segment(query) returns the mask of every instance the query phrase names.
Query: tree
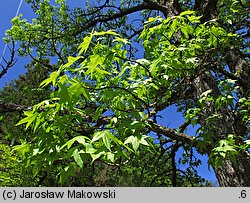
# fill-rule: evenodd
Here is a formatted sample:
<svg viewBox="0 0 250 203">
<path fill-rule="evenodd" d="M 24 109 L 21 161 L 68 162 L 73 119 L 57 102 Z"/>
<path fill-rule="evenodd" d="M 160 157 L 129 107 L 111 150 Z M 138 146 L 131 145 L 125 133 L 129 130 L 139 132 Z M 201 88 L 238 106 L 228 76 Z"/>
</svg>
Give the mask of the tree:
<svg viewBox="0 0 250 203">
<path fill-rule="evenodd" d="M 26 128 L 31 127 L 37 139 L 14 148 L 24 150 L 26 145 L 28 150 L 25 156 L 33 160 L 32 164 L 49 166 L 59 162 L 65 164 L 61 169 L 61 179 L 84 165 L 84 160 L 101 161 L 115 165 L 125 164 L 143 145 L 153 145 L 149 138 L 153 136 L 163 149 L 168 149 L 172 162 L 172 185 L 176 186 L 178 166 L 176 162 L 176 151 L 184 148 L 183 159 L 193 165 L 194 149 L 199 153 L 209 155 L 209 163 L 215 170 L 220 186 L 250 186 L 249 161 L 249 91 L 250 77 L 248 45 L 249 39 L 249 1 L 230 0 L 226 1 L 214 0 L 192 1 L 123 1 L 119 4 L 115 1 L 98 1 L 94 4 L 87 4 L 86 9 L 76 8 L 71 10 L 63 0 L 55 1 L 59 6 L 53 6 L 47 1 L 28 1 L 38 16 L 31 24 L 19 17 L 12 19 L 13 27 L 6 33 L 21 43 L 19 51 L 21 55 L 28 55 L 37 60 L 54 56 L 58 61 L 52 66 L 57 68 L 40 86 L 46 87 L 52 84 L 53 93 L 48 99 L 34 106 L 32 111 L 25 111 L 25 117 L 17 125 L 26 124 Z M 176 130 L 159 124 L 159 112 L 175 104 L 187 121 Z M 189 125 L 199 125 L 196 136 L 187 135 L 185 131 Z M 137 21 L 132 20 L 129 16 L 135 13 L 141 13 L 136 15 Z M 143 57 L 136 50 L 143 48 Z M 39 57 L 33 57 L 34 53 Z"/>
<path fill-rule="evenodd" d="M 3 87 L 0 91 L 0 112 L 3 116 L 2 122 L 0 126 L 2 134 L 4 134 L 5 140 L 8 136 L 10 142 L 14 142 L 14 139 L 18 140 L 19 139 L 25 139 L 29 136 L 30 132 L 25 133 L 24 127 L 16 127 L 15 125 L 22 117 L 23 111 L 28 110 L 30 106 L 34 105 L 39 102 L 43 101 L 51 91 L 49 87 L 44 89 L 39 88 L 39 84 L 49 76 L 51 70 L 50 70 L 41 64 L 34 61 L 30 61 L 32 62 L 26 66 L 27 71 L 25 75 L 20 75 L 18 79 L 12 81 L 7 85 Z M 49 64 L 49 60 L 44 60 L 40 62 L 42 62 L 45 64 Z M 23 136 L 19 135 L 23 134 Z"/>
<path fill-rule="evenodd" d="M 12 81 L 7 85 L 3 87 L 0 91 L 0 115 L 2 115 L 0 121 L 0 138 L 1 136 L 0 144 L 2 151 L 1 157 L 1 161 L 3 164 L 2 171 L 3 169 L 3 174 L 1 182 L 1 186 L 34 186 L 38 185 L 39 181 L 39 177 L 34 177 L 32 173 L 32 169 L 23 168 L 19 160 L 20 156 L 16 152 L 11 151 L 11 146 L 23 143 L 25 140 L 29 140 L 33 139 L 31 135 L 30 131 L 25 131 L 25 128 L 22 126 L 17 127 L 16 124 L 22 117 L 23 111 L 33 109 L 28 107 L 44 100 L 51 91 L 49 88 L 41 89 L 38 88 L 40 83 L 49 76 L 49 70 L 45 67 L 35 61 L 31 61 L 31 63 L 26 66 L 27 71 L 25 75 L 20 75 L 18 79 Z M 43 60 L 43 63 L 49 63 L 49 60 Z M 14 52 L 13 55 L 14 58 Z"/>
</svg>

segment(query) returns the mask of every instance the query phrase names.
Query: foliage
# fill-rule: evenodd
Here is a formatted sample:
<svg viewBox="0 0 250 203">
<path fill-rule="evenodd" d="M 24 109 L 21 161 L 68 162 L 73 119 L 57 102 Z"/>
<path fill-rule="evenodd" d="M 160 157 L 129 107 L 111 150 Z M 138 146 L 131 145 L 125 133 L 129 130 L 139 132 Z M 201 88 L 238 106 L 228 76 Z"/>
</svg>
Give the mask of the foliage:
<svg viewBox="0 0 250 203">
<path fill-rule="evenodd" d="M 27 134 L 22 127 L 16 127 L 15 124 L 19 121 L 22 116 L 22 111 L 28 108 L 32 108 L 32 106 L 46 98 L 50 91 L 49 87 L 43 89 L 39 88 L 39 83 L 40 83 L 49 76 L 50 70 L 43 65 L 49 64 L 49 60 L 44 60 L 39 63 L 33 61 L 28 65 L 26 67 L 27 71 L 25 75 L 20 75 L 18 79 L 12 81 L 7 85 L 3 87 L 0 91 L 0 98 L 1 96 L 0 102 L 5 103 L 9 106 L 13 106 L 13 108 L 9 110 L 4 109 L 0 109 L 0 114 L 4 115 L 1 124 L 1 129 L 5 139 L 7 139 L 14 144 L 14 142 L 19 143 L 18 139 L 26 139 L 30 136 L 28 131 Z M 15 108 L 20 109 L 16 112 Z"/>
<path fill-rule="evenodd" d="M 23 186 L 24 185 L 29 184 L 29 186 L 35 186 L 32 184 L 36 181 L 30 176 L 29 177 L 29 173 L 22 173 L 21 168 L 21 166 L 18 160 L 18 156 L 15 154 L 11 152 L 11 150 L 8 145 L 4 144 L 0 144 L 0 161 L 1 159 L 0 166 L 0 186 L 3 187 Z"/>
<path fill-rule="evenodd" d="M 54 57 L 55 61 L 50 76 L 41 83 L 39 87 L 51 90 L 50 97 L 38 101 L 29 111 L 25 111 L 24 116 L 16 126 L 24 125 L 30 137 L 13 148 L 23 156 L 23 162 L 26 167 L 34 168 L 32 175 L 36 176 L 45 170 L 55 174 L 61 185 L 79 184 L 70 182 L 81 172 L 95 166 L 106 175 L 110 173 L 109 178 L 105 177 L 104 185 L 115 176 L 113 172 L 106 165 L 121 167 L 127 165 L 121 171 L 121 180 L 132 172 L 136 180 L 129 180 L 128 184 L 136 184 L 149 185 L 153 173 L 158 173 L 152 165 L 147 166 L 145 181 L 137 177 L 140 170 L 134 171 L 134 166 L 138 169 L 144 164 L 137 160 L 146 152 L 145 163 L 153 156 L 152 151 L 159 153 L 172 173 L 163 180 L 157 180 L 154 185 L 187 185 L 187 182 L 181 183 L 180 162 L 188 163 L 190 167 L 183 172 L 200 184 L 202 180 L 197 177 L 194 168 L 201 163 L 194 160 L 194 148 L 199 153 L 209 156 L 209 163 L 215 170 L 218 176 L 224 171 L 225 180 L 220 180 L 220 185 L 249 185 L 250 182 L 242 160 L 249 160 L 247 153 L 249 149 L 249 59 L 248 50 L 249 34 L 248 21 L 249 16 L 248 1 L 194 1 L 122 1 L 119 5 L 113 1 L 86 3 L 86 10 L 78 8 L 71 10 L 65 1 L 56 1 L 56 5 L 51 5 L 50 1 L 28 0 L 38 17 L 30 23 L 19 16 L 12 20 L 13 26 L 6 34 L 21 43 L 19 51 L 20 56 L 37 55 L 39 59 Z M 183 115 L 186 122 L 174 129 L 159 124 L 160 113 L 174 105 Z M 184 133 L 189 125 L 200 127 L 194 135 L 188 135 Z M 136 12 L 140 12 L 136 23 L 128 17 Z M 97 184 L 98 178 L 92 181 L 81 184 Z M 232 170 L 237 181 L 230 181 Z M 97 174 L 90 173 L 83 182 Z M 182 154 L 177 163 L 176 153 Z M 142 51 L 137 52 L 138 44 Z M 134 160 L 141 163 L 134 165 Z M 240 163 L 238 168 L 236 161 Z M 231 163 L 230 167 L 225 164 Z"/>
<path fill-rule="evenodd" d="M 195 17 L 194 12 L 188 11 L 177 17 L 164 20 L 160 18 L 152 18 L 147 21 L 141 36 L 145 50 L 145 58 L 133 61 L 126 58 L 128 41 L 112 31 L 102 32 L 93 32 L 88 36 L 84 38 L 83 43 L 79 45 L 79 56 L 68 58 L 68 62 L 57 71 L 51 73 L 50 77 L 40 84 L 44 87 L 51 83 L 59 89 L 51 94 L 51 98 L 35 105 L 33 111 L 25 112 L 26 117 L 16 125 L 26 124 L 26 129 L 31 126 L 36 134 L 36 144 L 26 144 L 29 160 L 35 159 L 30 165 L 38 165 L 36 160 L 43 161 L 49 165 L 58 160 L 73 160 L 82 169 L 85 158 L 90 156 L 93 162 L 98 159 L 114 163 L 121 159 L 126 159 L 131 156 L 131 152 L 136 152 L 140 145 L 149 145 L 145 138 L 146 130 L 150 125 L 147 120 L 150 115 L 150 108 L 155 101 L 157 91 L 161 88 L 172 88 L 172 91 L 166 91 L 159 100 L 159 105 L 167 101 L 163 99 L 170 98 L 177 79 L 184 77 L 191 77 L 199 65 L 196 58 L 198 53 L 207 52 L 218 47 L 218 43 L 228 44 L 238 36 L 227 32 L 213 22 L 200 25 L 199 16 Z M 173 35 L 179 31 L 181 45 L 177 46 L 169 43 Z M 83 133 L 80 137 L 75 132 L 81 132 L 79 128 L 83 127 L 85 122 L 87 127 L 92 129 L 92 134 Z M 209 94 L 203 94 L 200 100 L 201 106 L 207 99 Z M 82 55 L 88 50 L 93 38 L 95 39 L 87 56 Z M 69 170 L 76 165 L 70 164 L 63 170 Z M 84 59 L 79 66 L 74 66 L 79 59 Z M 93 105 L 97 107 L 90 109 L 84 106 Z M 87 119 L 96 125 L 86 124 Z M 105 112 L 109 112 L 112 116 L 105 116 Z M 192 40 L 188 39 L 190 35 L 194 36 Z M 196 30 L 191 26 L 196 23 Z M 156 25 L 152 26 L 155 22 L 161 22 Z M 20 152 L 23 148 L 16 147 Z M 191 117 L 187 112 L 186 116 Z M 104 122 L 101 126 L 99 122 Z"/>
</svg>

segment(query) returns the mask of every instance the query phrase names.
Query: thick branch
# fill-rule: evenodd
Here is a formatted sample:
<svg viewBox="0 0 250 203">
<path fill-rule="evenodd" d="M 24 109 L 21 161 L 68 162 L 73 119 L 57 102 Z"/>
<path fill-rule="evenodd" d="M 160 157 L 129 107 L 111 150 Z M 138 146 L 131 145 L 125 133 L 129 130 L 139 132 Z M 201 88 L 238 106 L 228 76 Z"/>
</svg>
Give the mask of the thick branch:
<svg viewBox="0 0 250 203">
<path fill-rule="evenodd" d="M 148 123 L 150 126 L 152 131 L 163 135 L 167 137 L 168 137 L 173 140 L 180 141 L 190 144 L 194 144 L 194 139 L 189 135 L 182 133 L 177 132 L 173 129 L 165 127 L 151 121 L 148 121 Z"/>
<path fill-rule="evenodd" d="M 232 48 L 227 52 L 227 53 L 225 58 L 230 70 L 233 73 L 225 75 L 228 76 L 230 78 L 229 76 L 235 75 L 235 78 L 242 87 L 245 95 L 247 95 L 249 94 L 250 86 L 250 71 L 249 64 L 239 50 Z M 225 70 L 223 73 L 225 74 Z"/>
<path fill-rule="evenodd" d="M 6 103 L 0 100 L 0 112 L 4 113 L 7 112 L 18 112 L 29 111 L 33 110 L 33 107 L 31 106 L 27 106 L 11 103 Z M 110 116 L 100 116 L 97 122 L 98 127 L 99 126 L 104 125 L 109 123 L 111 118 Z M 89 115 L 86 115 L 78 113 L 82 118 L 85 122 L 93 122 L 94 118 Z M 38 110 L 40 111 L 44 111 L 44 109 L 42 108 Z"/>
<path fill-rule="evenodd" d="M 203 22 L 208 21 L 214 18 L 216 18 L 217 14 L 216 15 L 217 11 L 217 4 L 218 0 L 195 0 L 195 5 L 194 9 L 200 12 L 201 12 L 202 16 L 203 16 L 201 20 Z"/>
<path fill-rule="evenodd" d="M 144 0 L 144 2 L 151 6 L 153 9 L 154 10 L 158 10 L 162 12 L 165 17 L 166 18 L 177 15 L 181 12 L 181 9 L 179 4 L 177 0 L 171 1 L 159 1 L 155 2 L 150 0 Z"/>
<path fill-rule="evenodd" d="M 194 143 L 194 139 L 190 136 L 186 134 L 177 132 L 174 130 L 173 129 L 162 126 L 152 121 L 147 121 L 150 126 L 151 126 L 151 130 L 157 133 L 161 134 L 170 138 L 171 139 L 178 141 L 182 141 L 186 143 L 192 144 Z M 6 104 L 4 102 L 0 101 L 0 111 L 5 112 L 19 112 L 24 111 L 31 110 L 34 108 L 29 106 L 24 106 L 12 103 Z M 110 116 L 103 116 L 98 118 L 97 124 L 98 126 L 102 125 L 107 124 L 109 123 L 112 117 Z M 87 122 L 93 122 L 93 118 L 89 115 L 80 114 L 81 117 Z"/>
<path fill-rule="evenodd" d="M 130 14 L 137 13 L 135 12 L 146 10 L 154 10 L 162 12 L 165 17 L 176 15 L 179 13 L 180 9 L 180 7 L 176 0 L 174 3 L 169 3 L 169 2 L 165 5 L 158 3 L 146 0 L 141 4 L 133 7 L 122 10 L 119 12 L 112 15 L 106 15 L 102 17 L 89 22 L 84 26 L 79 29 L 76 34 L 79 34 L 87 29 L 91 28 L 95 26 L 99 23 L 105 23 L 116 19 L 121 18 Z"/>
<path fill-rule="evenodd" d="M 20 112 L 25 111 L 32 110 L 33 107 L 29 107 L 21 105 L 10 103 L 7 104 L 3 102 L 0 99 L 0 112 Z"/>
<path fill-rule="evenodd" d="M 121 18 L 127 15 L 140 11 L 147 9 L 151 10 L 155 10 L 149 5 L 144 3 L 139 5 L 129 8 L 119 12 L 112 15 L 108 15 L 104 16 L 101 18 L 96 19 L 92 21 L 91 21 L 84 26 L 79 29 L 76 34 L 80 34 L 81 32 L 86 30 L 87 29 L 91 28 L 95 26 L 99 23 L 105 23 L 116 19 Z"/>
</svg>

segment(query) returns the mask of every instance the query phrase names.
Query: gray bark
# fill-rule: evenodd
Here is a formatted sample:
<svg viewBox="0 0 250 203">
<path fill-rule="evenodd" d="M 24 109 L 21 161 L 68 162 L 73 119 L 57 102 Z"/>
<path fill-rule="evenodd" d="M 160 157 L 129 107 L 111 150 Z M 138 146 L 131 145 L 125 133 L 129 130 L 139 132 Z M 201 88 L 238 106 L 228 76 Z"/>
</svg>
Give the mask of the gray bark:
<svg viewBox="0 0 250 203">
<path fill-rule="evenodd" d="M 216 176 L 221 187 L 237 187 L 241 186 L 248 187 L 250 186 L 250 157 L 248 156 L 249 157 L 239 158 L 238 158 L 236 163 L 231 162 L 233 161 L 228 160 L 224 161 L 223 165 L 219 167 L 216 171 Z"/>
</svg>

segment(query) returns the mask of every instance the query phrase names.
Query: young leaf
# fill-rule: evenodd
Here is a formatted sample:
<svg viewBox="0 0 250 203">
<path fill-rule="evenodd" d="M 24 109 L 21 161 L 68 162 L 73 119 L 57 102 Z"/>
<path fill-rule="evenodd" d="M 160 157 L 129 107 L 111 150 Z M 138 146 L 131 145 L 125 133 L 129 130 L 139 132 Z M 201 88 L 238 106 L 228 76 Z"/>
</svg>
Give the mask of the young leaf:
<svg viewBox="0 0 250 203">
<path fill-rule="evenodd" d="M 76 148 L 73 153 L 73 157 L 76 163 L 82 168 L 83 166 L 83 162 L 81 157 L 77 148 Z"/>
<path fill-rule="evenodd" d="M 111 151 L 110 135 L 111 133 L 107 131 L 105 131 L 104 134 L 104 136 L 102 137 L 104 144 L 109 151 Z"/>
<path fill-rule="evenodd" d="M 135 151 L 139 148 L 140 142 L 140 141 L 137 137 L 133 136 L 131 136 L 127 138 L 124 143 L 125 144 L 131 143 L 134 150 Z"/>
<path fill-rule="evenodd" d="M 195 11 L 192 11 L 188 10 L 183 12 L 179 15 L 182 16 L 187 15 L 191 15 L 195 14 Z"/>
<path fill-rule="evenodd" d="M 60 150 L 66 147 L 66 145 L 68 149 L 72 146 L 75 141 L 76 141 L 81 144 L 85 145 L 85 141 L 86 139 L 89 140 L 89 138 L 85 136 L 79 136 L 75 137 L 64 144 L 60 149 Z"/>
<path fill-rule="evenodd" d="M 51 83 L 54 85 L 55 85 L 57 77 L 58 77 L 58 73 L 59 72 L 55 71 L 51 73 L 49 78 L 45 79 L 40 85 L 40 87 L 44 87 Z"/>
<path fill-rule="evenodd" d="M 101 157 L 101 156 L 105 154 L 105 152 L 103 151 L 101 152 L 100 152 L 97 154 L 91 154 L 92 159 L 92 163 L 97 159 Z"/>
<path fill-rule="evenodd" d="M 26 126 L 26 131 L 30 125 L 35 121 L 38 115 L 39 114 L 35 112 L 35 113 L 32 111 L 25 111 L 24 113 L 27 117 L 24 118 L 19 121 L 16 125 L 17 126 L 22 124 L 27 123 Z"/>
<path fill-rule="evenodd" d="M 68 59 L 68 63 L 67 63 L 63 66 L 66 68 L 68 68 L 78 60 L 83 57 L 80 56 L 76 57 L 69 56 Z"/>
<path fill-rule="evenodd" d="M 85 54 L 90 44 L 93 37 L 93 36 L 91 33 L 90 35 L 85 37 L 83 41 L 79 46 L 78 49 L 80 49 L 79 54 L 78 52 L 79 55 L 83 53 Z"/>
<path fill-rule="evenodd" d="M 91 143 L 92 143 L 100 139 L 104 136 L 104 132 L 98 131 L 100 132 L 95 132 L 93 137 L 91 141 Z"/>
</svg>

